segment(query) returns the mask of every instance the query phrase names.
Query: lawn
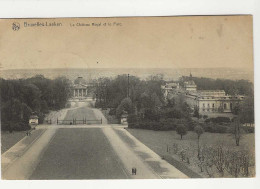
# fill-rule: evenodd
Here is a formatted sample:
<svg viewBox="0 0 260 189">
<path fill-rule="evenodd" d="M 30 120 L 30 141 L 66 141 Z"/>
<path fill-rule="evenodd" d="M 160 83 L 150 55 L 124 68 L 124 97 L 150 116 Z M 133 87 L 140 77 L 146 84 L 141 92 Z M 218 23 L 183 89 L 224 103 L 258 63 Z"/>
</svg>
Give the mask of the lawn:
<svg viewBox="0 0 260 189">
<path fill-rule="evenodd" d="M 75 119 L 80 120 L 86 119 L 88 124 L 94 123 L 98 122 L 98 124 L 100 120 L 95 116 L 95 114 L 92 109 L 85 106 L 83 107 L 81 107 L 76 109 L 68 110 L 68 111 L 64 119 L 65 120 L 71 120 Z"/>
<path fill-rule="evenodd" d="M 167 155 L 171 155 L 174 158 L 180 161 L 180 156 L 175 154 L 171 152 L 167 152 L 167 145 L 168 149 L 173 147 L 173 145 L 178 145 L 179 148 L 185 149 L 189 148 L 191 152 L 197 151 L 197 134 L 191 131 L 186 134 L 188 135 L 183 136 L 183 139 L 181 140 L 179 135 L 174 131 L 157 131 L 138 129 L 129 129 L 128 127 L 128 131 L 139 140 L 151 149 L 162 157 Z M 200 145 L 205 146 L 212 147 L 220 145 L 225 149 L 238 150 L 243 150 L 247 151 L 251 158 L 251 161 L 254 161 L 255 143 L 255 134 L 244 134 L 240 141 L 240 146 L 236 146 L 234 138 L 231 134 L 209 133 L 206 132 L 201 135 L 200 140 Z M 207 173 L 201 172 L 197 165 L 193 165 L 196 163 L 191 161 L 187 166 L 188 167 L 199 174 L 203 177 L 208 177 Z M 231 177 L 227 172 L 225 177 Z M 192 156 L 196 157 L 193 152 Z M 255 174 L 251 173 L 251 176 Z"/>
<path fill-rule="evenodd" d="M 12 147 L 14 145 L 19 141 L 26 136 L 26 135 L 25 131 L 14 131 L 11 133 L 5 131 L 1 131 L 1 154 L 2 154 Z"/>
</svg>

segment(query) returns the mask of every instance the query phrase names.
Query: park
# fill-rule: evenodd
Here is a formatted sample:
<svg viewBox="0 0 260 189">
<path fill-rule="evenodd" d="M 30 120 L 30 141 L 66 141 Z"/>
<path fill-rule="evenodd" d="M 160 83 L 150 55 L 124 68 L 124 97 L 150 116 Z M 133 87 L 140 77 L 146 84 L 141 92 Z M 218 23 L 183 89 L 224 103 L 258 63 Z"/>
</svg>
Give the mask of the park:
<svg viewBox="0 0 260 189">
<path fill-rule="evenodd" d="M 252 101 L 251 83 L 245 81 L 215 80 L 186 77 L 187 81 L 170 85 L 179 88 L 169 88 L 163 79 L 161 75 L 156 75 L 145 81 L 129 75 L 119 75 L 115 78 L 101 78 L 87 83 L 81 76 L 73 82 L 64 77 L 57 78 L 52 80 L 40 75 L 25 80 L 1 80 L 2 94 L 2 135 L 2 179 L 58 180 L 65 179 L 148 179 L 173 178 L 255 177 L 255 145 L 254 127 L 252 127 L 254 120 Z M 214 103 L 220 102 L 226 106 L 219 106 L 217 111 L 204 110 L 204 106 L 193 106 L 194 102 L 199 102 L 196 97 L 190 103 L 186 99 L 195 94 L 194 91 L 198 88 L 203 91 L 203 86 L 199 84 L 202 79 L 205 86 L 207 82 L 213 86 L 224 86 L 230 96 L 224 95 L 228 100 L 218 96 L 214 99 Z M 36 127 L 28 124 L 32 118 L 37 120 Z M 207 95 L 217 92 L 207 91 Z M 241 98 L 236 97 L 237 90 Z M 195 80 L 198 86 L 193 83 L 191 79 Z M 205 103 L 205 99 L 201 99 L 201 103 Z"/>
</svg>

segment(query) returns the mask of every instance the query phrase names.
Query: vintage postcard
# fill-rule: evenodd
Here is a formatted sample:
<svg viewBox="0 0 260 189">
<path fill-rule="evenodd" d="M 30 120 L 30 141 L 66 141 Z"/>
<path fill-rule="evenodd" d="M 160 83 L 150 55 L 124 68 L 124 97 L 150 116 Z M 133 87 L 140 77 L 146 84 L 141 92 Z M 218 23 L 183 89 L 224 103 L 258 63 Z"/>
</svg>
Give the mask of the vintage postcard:
<svg viewBox="0 0 260 189">
<path fill-rule="evenodd" d="M 242 178 L 255 177 L 254 67 L 253 58 L 253 17 L 249 15 L 230 16 L 197 16 L 84 18 L 0 19 L 0 70 L 1 114 L 1 175 L 3 180 L 63 180 L 94 179 L 153 179 L 206 178 Z"/>
</svg>

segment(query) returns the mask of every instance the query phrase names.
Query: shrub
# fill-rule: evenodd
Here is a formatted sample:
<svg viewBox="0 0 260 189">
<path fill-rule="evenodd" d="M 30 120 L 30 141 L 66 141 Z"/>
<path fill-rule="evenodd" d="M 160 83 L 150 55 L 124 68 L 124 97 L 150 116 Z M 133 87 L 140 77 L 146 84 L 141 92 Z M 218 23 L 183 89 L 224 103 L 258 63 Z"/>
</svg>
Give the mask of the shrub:
<svg viewBox="0 0 260 189">
<path fill-rule="evenodd" d="M 209 132 L 212 133 L 214 129 L 213 129 L 212 125 L 206 125 L 203 127 L 205 132 Z"/>
<path fill-rule="evenodd" d="M 250 127 L 244 126 L 241 128 L 247 133 L 254 133 L 254 127 Z"/>
<path fill-rule="evenodd" d="M 228 129 L 228 127 L 219 125 L 216 125 L 216 127 L 214 127 L 214 132 L 217 133 L 226 133 Z"/>
<path fill-rule="evenodd" d="M 127 121 L 129 123 L 137 123 L 138 121 L 138 116 L 134 114 L 130 114 L 129 116 L 128 114 Z"/>
<path fill-rule="evenodd" d="M 175 119 L 165 119 L 167 120 L 162 120 L 161 122 L 161 126 L 160 124 L 162 130 L 175 130 L 177 126 L 176 121 Z"/>
<path fill-rule="evenodd" d="M 144 113 L 144 119 L 149 120 L 155 121 L 159 121 L 160 119 L 160 115 L 155 110 L 147 109 L 146 109 Z"/>
<path fill-rule="evenodd" d="M 207 115 L 203 115 L 203 119 L 207 119 L 209 117 Z"/>
<path fill-rule="evenodd" d="M 230 118 L 226 117 L 216 117 L 215 119 L 215 123 L 230 123 L 230 121 L 231 123 Z"/>
<path fill-rule="evenodd" d="M 226 133 L 230 132 L 230 127 L 217 124 L 209 123 L 204 125 L 203 124 L 203 128 L 205 132 L 216 133 Z"/>
<path fill-rule="evenodd" d="M 196 125 L 196 122 L 191 119 L 187 119 L 189 120 L 185 120 L 185 125 L 189 131 L 193 131 Z"/>
<path fill-rule="evenodd" d="M 110 108 L 109 115 L 116 115 L 116 110 L 117 109 L 113 108 L 111 110 Z"/>
<path fill-rule="evenodd" d="M 179 119 L 183 116 L 182 115 L 181 111 L 175 109 L 173 110 L 172 110 L 166 113 L 166 117 L 170 118 L 174 118 Z"/>
<path fill-rule="evenodd" d="M 205 123 L 209 123 L 213 120 L 210 119 L 207 119 L 206 118 Z"/>
<path fill-rule="evenodd" d="M 215 118 L 209 118 L 205 120 L 205 123 L 210 123 L 208 122 L 217 123 L 230 123 L 231 122 L 230 118 L 226 117 L 217 117 Z"/>
</svg>

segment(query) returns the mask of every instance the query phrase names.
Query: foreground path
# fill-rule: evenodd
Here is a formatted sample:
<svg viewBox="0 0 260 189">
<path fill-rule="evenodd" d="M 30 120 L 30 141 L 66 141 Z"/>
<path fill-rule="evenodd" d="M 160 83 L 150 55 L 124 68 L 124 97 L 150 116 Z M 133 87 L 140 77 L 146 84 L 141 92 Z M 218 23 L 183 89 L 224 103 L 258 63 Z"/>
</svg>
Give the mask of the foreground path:
<svg viewBox="0 0 260 189">
<path fill-rule="evenodd" d="M 29 179 L 124 179 L 128 177 L 120 160 L 114 152 L 110 145 L 108 140 L 104 136 L 100 128 L 87 129 L 85 128 L 71 128 L 67 129 L 59 129 L 48 148 L 45 152 L 33 174 Z"/>
</svg>

